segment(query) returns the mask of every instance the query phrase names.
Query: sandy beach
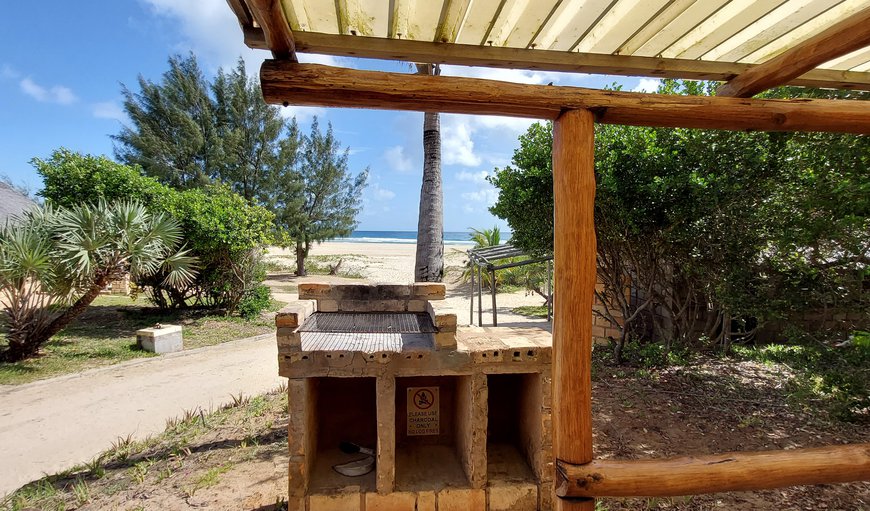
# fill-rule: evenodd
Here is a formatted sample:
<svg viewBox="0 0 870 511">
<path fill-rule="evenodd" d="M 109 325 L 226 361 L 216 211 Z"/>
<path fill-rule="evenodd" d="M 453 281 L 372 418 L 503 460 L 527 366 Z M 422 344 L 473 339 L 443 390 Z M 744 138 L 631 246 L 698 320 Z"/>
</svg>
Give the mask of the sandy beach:
<svg viewBox="0 0 870 511">
<path fill-rule="evenodd" d="M 336 264 L 341 261 L 341 273 L 355 277 L 348 278 L 320 275 L 311 275 L 301 278 L 294 276 L 290 271 L 272 275 L 267 282 L 273 289 L 274 296 L 284 302 L 298 299 L 294 287 L 301 282 L 327 281 L 331 282 L 348 281 L 379 283 L 413 283 L 416 244 L 410 243 L 333 242 L 326 242 L 312 247 L 309 261 L 318 264 Z M 470 284 L 462 281 L 460 277 L 467 260 L 466 251 L 471 248 L 472 244 L 445 244 L 445 282 L 447 289 L 447 299 L 439 305 L 439 310 L 456 313 L 460 325 L 468 325 L 470 316 L 469 304 Z M 526 305 L 542 305 L 542 298 L 520 291 L 512 293 L 497 293 L 498 326 L 538 324 L 545 327 L 546 320 L 533 319 L 510 312 L 514 308 Z M 295 255 L 293 250 L 274 247 L 269 250 L 268 257 L 290 267 L 295 267 Z M 483 322 L 485 326 L 492 324 L 491 297 L 484 289 L 483 304 Z M 475 299 L 475 323 L 477 323 L 477 303 Z"/>
</svg>

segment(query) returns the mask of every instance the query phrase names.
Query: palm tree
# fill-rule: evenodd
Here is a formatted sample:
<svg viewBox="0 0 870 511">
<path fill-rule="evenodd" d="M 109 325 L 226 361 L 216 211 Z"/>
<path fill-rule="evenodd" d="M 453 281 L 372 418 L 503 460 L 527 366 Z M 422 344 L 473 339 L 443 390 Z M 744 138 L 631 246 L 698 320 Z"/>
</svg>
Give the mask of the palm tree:
<svg viewBox="0 0 870 511">
<path fill-rule="evenodd" d="M 0 229 L 0 301 L 8 346 L 0 352 L 0 360 L 14 362 L 35 355 L 43 344 L 68 325 L 86 309 L 108 283 L 129 274 L 134 279 L 161 273 L 168 284 L 179 285 L 192 281 L 195 261 L 185 250 L 176 250 L 182 239 L 182 229 L 174 219 L 164 214 L 151 214 L 139 203 L 128 201 L 109 204 L 101 200 L 97 205 L 84 205 L 69 209 L 47 207 L 31 211 L 19 220 Z"/>
<path fill-rule="evenodd" d="M 441 169 L 441 152 L 440 119 L 438 112 L 426 112 L 424 116 L 423 135 L 424 160 L 422 184 L 420 198 L 417 237 L 415 269 L 415 281 L 442 282 L 444 272 L 443 261 L 443 199 Z M 430 64 L 417 64 L 418 74 L 440 75 L 440 66 Z"/>
</svg>

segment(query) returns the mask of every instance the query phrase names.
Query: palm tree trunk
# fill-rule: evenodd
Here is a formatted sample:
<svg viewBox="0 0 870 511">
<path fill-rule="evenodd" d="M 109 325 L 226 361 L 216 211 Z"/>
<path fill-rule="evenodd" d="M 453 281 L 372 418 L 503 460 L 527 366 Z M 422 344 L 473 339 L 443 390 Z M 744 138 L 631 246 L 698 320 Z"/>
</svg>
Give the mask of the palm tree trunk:
<svg viewBox="0 0 870 511">
<path fill-rule="evenodd" d="M 417 237 L 415 271 L 415 280 L 425 282 L 440 282 L 443 278 L 443 197 L 441 171 L 441 152 L 440 119 L 438 112 L 426 112 L 424 116 L 423 137 L 424 159 L 422 183 L 420 198 Z M 418 73 L 436 75 L 441 72 L 438 67 L 430 64 L 417 64 Z"/>
<path fill-rule="evenodd" d="M 39 350 L 48 340 L 66 327 L 76 318 L 85 311 L 106 285 L 109 280 L 107 276 L 99 276 L 92 284 L 88 291 L 84 294 L 66 310 L 52 321 L 45 328 L 27 335 L 25 343 L 10 343 L 9 348 L 1 355 L 5 362 L 14 362 L 26 359 L 36 354 Z"/>
</svg>

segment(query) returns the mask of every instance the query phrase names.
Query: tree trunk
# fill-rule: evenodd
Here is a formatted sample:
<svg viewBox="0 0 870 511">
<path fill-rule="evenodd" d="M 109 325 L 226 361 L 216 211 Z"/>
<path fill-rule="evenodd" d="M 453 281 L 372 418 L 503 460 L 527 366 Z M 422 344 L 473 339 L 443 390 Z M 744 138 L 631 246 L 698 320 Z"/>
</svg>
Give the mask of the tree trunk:
<svg viewBox="0 0 870 511">
<path fill-rule="evenodd" d="M 297 267 L 296 276 L 306 276 L 305 263 L 305 259 L 307 255 L 307 249 L 304 245 L 302 239 L 297 239 L 296 244 L 296 259 Z"/>
<path fill-rule="evenodd" d="M 83 313 L 108 283 L 108 277 L 102 276 L 97 278 L 87 292 L 83 295 L 66 310 L 51 322 L 46 328 L 27 336 L 25 343 L 10 343 L 9 347 L 2 355 L 3 360 L 7 362 L 16 362 L 30 357 L 36 354 L 42 345 L 67 326 L 76 318 Z"/>
<path fill-rule="evenodd" d="M 443 201 L 441 170 L 441 152 L 440 119 L 438 112 L 426 112 L 424 116 L 423 137 L 424 159 L 422 182 L 420 198 L 417 237 L 415 271 L 415 280 L 423 282 L 440 282 L 443 278 Z M 419 74 L 439 75 L 440 71 L 437 66 L 429 64 L 417 64 Z"/>
</svg>

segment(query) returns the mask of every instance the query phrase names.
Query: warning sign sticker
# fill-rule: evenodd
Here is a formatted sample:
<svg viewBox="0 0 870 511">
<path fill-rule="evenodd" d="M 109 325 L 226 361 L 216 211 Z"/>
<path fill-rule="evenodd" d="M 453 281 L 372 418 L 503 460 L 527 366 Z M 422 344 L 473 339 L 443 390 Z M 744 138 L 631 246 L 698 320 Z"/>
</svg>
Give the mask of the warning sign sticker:
<svg viewBox="0 0 870 511">
<path fill-rule="evenodd" d="M 407 436 L 438 435 L 440 432 L 440 414 L 439 387 L 408 387 L 407 392 Z"/>
</svg>

